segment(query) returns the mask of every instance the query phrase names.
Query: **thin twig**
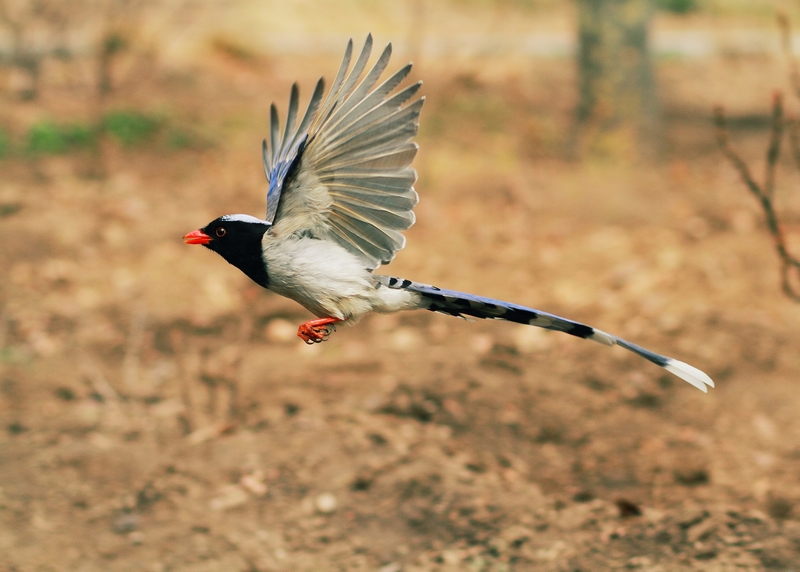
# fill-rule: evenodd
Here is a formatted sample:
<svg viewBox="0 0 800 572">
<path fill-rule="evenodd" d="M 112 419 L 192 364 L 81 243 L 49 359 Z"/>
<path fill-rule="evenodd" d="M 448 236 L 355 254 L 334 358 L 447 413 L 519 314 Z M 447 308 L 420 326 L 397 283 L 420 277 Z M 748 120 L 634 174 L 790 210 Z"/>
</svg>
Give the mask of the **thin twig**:
<svg viewBox="0 0 800 572">
<path fill-rule="evenodd" d="M 780 147 L 783 135 L 784 127 L 782 94 L 776 91 L 773 95 L 773 103 L 770 136 L 766 159 L 764 183 L 764 194 L 771 199 L 774 193 L 775 179 L 775 169 L 780 153 Z"/>
<path fill-rule="evenodd" d="M 715 122 L 717 129 L 717 141 L 722 152 L 739 173 L 744 183 L 759 202 L 765 215 L 765 220 L 781 262 L 781 283 L 784 293 L 793 300 L 800 302 L 800 292 L 795 291 L 790 281 L 790 274 L 793 269 L 800 276 L 800 260 L 789 254 L 780 224 L 772 202 L 775 180 L 775 169 L 780 153 L 780 145 L 784 128 L 782 95 L 777 91 L 773 97 L 772 119 L 769 145 L 767 152 L 764 182 L 761 186 L 754 179 L 746 163 L 731 147 L 724 114 L 722 107 L 716 107 L 714 111 Z M 791 132 L 795 127 L 790 123 L 790 138 L 796 138 L 797 134 Z"/>
<path fill-rule="evenodd" d="M 800 169 L 800 126 L 796 117 L 790 116 L 787 120 L 787 124 L 790 143 L 794 160 Z"/>
<path fill-rule="evenodd" d="M 785 12 L 780 12 L 777 17 L 779 27 L 781 31 L 782 39 L 782 47 L 785 55 L 789 63 L 789 72 L 790 80 L 796 96 L 800 99 L 800 68 L 794 55 L 792 50 L 790 21 Z M 800 169 L 800 126 L 794 117 L 787 120 L 787 124 L 789 129 L 790 141 L 792 146 L 793 156 L 796 164 Z"/>
<path fill-rule="evenodd" d="M 789 77 L 796 96 L 800 98 L 800 70 L 798 66 L 792 50 L 792 39 L 790 21 L 786 12 L 779 12 L 777 16 L 778 25 L 781 32 L 782 46 L 783 51 L 787 58 L 789 65 Z"/>
</svg>

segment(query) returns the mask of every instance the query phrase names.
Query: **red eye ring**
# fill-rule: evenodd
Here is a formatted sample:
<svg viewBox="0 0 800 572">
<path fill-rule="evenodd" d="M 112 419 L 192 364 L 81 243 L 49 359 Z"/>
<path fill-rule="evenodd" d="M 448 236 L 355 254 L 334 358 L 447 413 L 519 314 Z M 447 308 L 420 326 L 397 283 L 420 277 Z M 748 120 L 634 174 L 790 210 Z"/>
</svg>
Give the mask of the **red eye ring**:
<svg viewBox="0 0 800 572">
<path fill-rule="evenodd" d="M 221 238 L 222 236 L 223 238 L 226 234 L 226 229 L 222 227 L 218 227 L 215 232 L 216 236 Z"/>
</svg>

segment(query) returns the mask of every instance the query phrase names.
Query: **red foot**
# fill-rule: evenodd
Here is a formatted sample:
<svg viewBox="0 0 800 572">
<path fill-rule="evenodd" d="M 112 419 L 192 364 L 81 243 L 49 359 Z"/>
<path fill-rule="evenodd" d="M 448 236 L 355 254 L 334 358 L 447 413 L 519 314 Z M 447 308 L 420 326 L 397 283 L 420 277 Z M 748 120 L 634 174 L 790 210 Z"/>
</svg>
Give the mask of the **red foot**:
<svg viewBox="0 0 800 572">
<path fill-rule="evenodd" d="M 309 344 L 319 343 L 328 339 L 329 335 L 335 330 L 334 324 L 342 320 L 335 318 L 330 317 L 307 321 L 298 327 L 298 335 L 305 343 Z"/>
</svg>

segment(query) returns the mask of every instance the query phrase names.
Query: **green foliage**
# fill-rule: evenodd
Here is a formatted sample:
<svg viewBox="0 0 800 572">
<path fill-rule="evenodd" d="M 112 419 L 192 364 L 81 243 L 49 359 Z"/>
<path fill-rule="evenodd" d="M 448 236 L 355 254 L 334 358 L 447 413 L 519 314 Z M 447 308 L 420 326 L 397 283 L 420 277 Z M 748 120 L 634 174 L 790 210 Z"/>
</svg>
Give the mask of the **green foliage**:
<svg viewBox="0 0 800 572">
<path fill-rule="evenodd" d="M 116 139 L 125 146 L 130 147 L 143 143 L 151 139 L 157 132 L 161 122 L 156 118 L 137 111 L 121 111 L 110 112 L 105 117 L 103 121 L 103 126 L 106 132 Z"/>
<path fill-rule="evenodd" d="M 59 127 L 53 123 L 45 121 L 32 125 L 28 133 L 28 150 L 34 153 L 39 153 L 56 154 L 65 152 L 67 148 L 66 141 Z"/>
<path fill-rule="evenodd" d="M 556 9 L 561 8 L 560 0 L 463 0 L 453 1 L 451 0 L 450 5 L 457 8 L 461 8 L 465 5 L 479 8 L 506 9 L 515 9 L 529 11 Z"/>
<path fill-rule="evenodd" d="M 22 209 L 22 203 L 0 203 L 0 218 L 2 218 L 14 215 Z"/>
<path fill-rule="evenodd" d="M 97 141 L 95 130 L 89 126 L 79 124 L 59 125 L 49 121 L 43 121 L 32 125 L 27 134 L 27 150 L 32 153 L 59 154 L 75 149 L 86 148 L 96 145 Z"/>
<path fill-rule="evenodd" d="M 64 127 L 62 131 L 67 142 L 68 148 L 87 148 L 95 146 L 97 142 L 96 130 L 91 126 L 79 124 L 73 124 Z"/>
<path fill-rule="evenodd" d="M 198 150 L 208 149 L 208 148 L 214 146 L 210 139 L 190 127 L 177 126 L 170 129 L 167 133 L 164 141 L 165 145 L 168 149 L 176 151 L 185 149 Z"/>
<path fill-rule="evenodd" d="M 697 0 L 656 0 L 656 7 L 661 10 L 679 14 L 684 14 L 695 11 L 699 8 Z"/>
<path fill-rule="evenodd" d="M 25 141 L 18 147 L 33 155 L 46 154 L 53 155 L 93 148 L 98 145 L 100 137 L 105 136 L 111 137 L 127 148 L 153 141 L 155 146 L 172 150 L 193 149 L 203 149 L 212 145 L 211 141 L 191 127 L 171 125 L 166 119 L 136 111 L 118 110 L 106 114 L 98 125 L 79 123 L 60 123 L 50 120 L 43 120 L 32 125 L 26 134 Z M 17 147 L 4 129 L 0 125 L 0 159 L 10 154 L 13 149 Z"/>
<path fill-rule="evenodd" d="M 192 148 L 197 146 L 197 141 L 195 136 L 187 131 L 182 129 L 177 128 L 170 131 L 167 136 L 166 143 L 167 147 L 174 150 Z"/>
<path fill-rule="evenodd" d="M 122 36 L 116 33 L 112 33 L 103 38 L 103 51 L 109 55 L 113 55 L 123 51 L 128 48 L 128 41 Z"/>
<path fill-rule="evenodd" d="M 0 159 L 4 158 L 9 154 L 10 150 L 10 141 L 7 133 L 4 129 L 0 128 Z"/>
</svg>

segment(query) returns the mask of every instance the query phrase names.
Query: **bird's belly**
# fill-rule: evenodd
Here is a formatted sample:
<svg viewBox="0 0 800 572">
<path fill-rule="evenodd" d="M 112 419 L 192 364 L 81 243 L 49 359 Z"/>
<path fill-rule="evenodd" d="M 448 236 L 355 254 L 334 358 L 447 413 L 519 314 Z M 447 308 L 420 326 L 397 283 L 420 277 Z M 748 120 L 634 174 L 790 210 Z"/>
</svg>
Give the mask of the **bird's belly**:
<svg viewBox="0 0 800 572">
<path fill-rule="evenodd" d="M 262 244 L 264 258 L 268 269 L 270 290 L 296 301 L 319 317 L 335 317 L 341 319 L 355 319 L 372 310 L 376 289 L 370 273 L 360 259 L 338 245 L 329 241 L 307 238 L 278 240 L 265 238 Z"/>
</svg>

